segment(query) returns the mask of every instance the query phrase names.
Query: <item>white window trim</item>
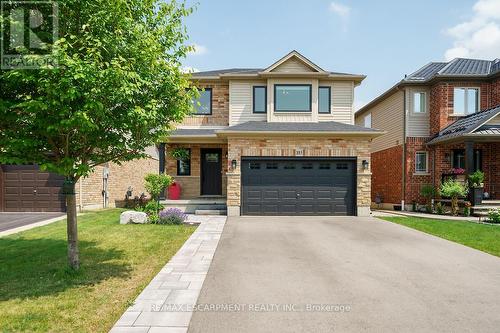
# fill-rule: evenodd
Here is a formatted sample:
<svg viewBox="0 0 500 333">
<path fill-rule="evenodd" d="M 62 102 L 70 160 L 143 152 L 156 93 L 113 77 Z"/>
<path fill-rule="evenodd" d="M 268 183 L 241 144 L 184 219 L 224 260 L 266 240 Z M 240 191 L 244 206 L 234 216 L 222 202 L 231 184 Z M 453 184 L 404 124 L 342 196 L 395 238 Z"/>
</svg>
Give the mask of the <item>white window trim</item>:
<svg viewBox="0 0 500 333">
<path fill-rule="evenodd" d="M 465 89 L 465 95 L 464 104 L 465 110 L 466 112 L 463 114 L 459 113 L 455 113 L 455 105 L 453 105 L 453 113 L 450 115 L 453 116 L 458 117 L 462 117 L 479 112 L 481 109 L 481 92 L 480 87 L 473 86 L 467 87 L 460 86 L 456 86 L 452 88 L 455 89 Z M 478 110 L 472 113 L 468 113 L 467 110 L 468 106 L 468 97 L 467 90 L 469 89 L 477 89 L 478 93 Z M 454 101 L 454 92 L 453 94 L 453 103 Z"/>
<path fill-rule="evenodd" d="M 429 153 L 426 151 L 416 151 L 415 154 L 415 161 L 414 159 L 415 170 L 414 174 L 419 175 L 428 175 L 429 173 Z M 425 154 L 426 163 L 426 167 L 425 171 L 419 170 L 417 170 L 417 155 L 422 153 Z"/>
<path fill-rule="evenodd" d="M 428 100 L 426 91 L 414 90 L 416 91 L 412 91 L 411 98 L 412 109 L 412 113 L 416 115 L 423 115 L 427 114 L 428 109 L 427 104 L 427 100 Z M 416 112 L 415 110 L 414 95 L 418 93 L 420 93 L 424 95 L 424 112 Z"/>
</svg>

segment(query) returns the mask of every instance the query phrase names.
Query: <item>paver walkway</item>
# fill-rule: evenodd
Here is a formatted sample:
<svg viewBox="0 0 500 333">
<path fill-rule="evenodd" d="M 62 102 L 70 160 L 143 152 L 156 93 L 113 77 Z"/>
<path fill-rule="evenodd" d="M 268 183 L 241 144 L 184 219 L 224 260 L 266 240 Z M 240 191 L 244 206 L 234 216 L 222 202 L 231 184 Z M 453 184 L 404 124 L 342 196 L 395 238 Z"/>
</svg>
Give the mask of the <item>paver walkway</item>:
<svg viewBox="0 0 500 333">
<path fill-rule="evenodd" d="M 176 254 L 142 292 L 137 298 L 132 306 L 125 312 L 112 329 L 111 333 L 122 333 L 126 332 L 141 333 L 155 333 L 159 332 L 170 333 L 186 332 L 192 316 L 192 308 L 196 303 L 202 286 L 213 258 L 227 218 L 223 216 L 190 216 L 190 218 L 201 222 L 197 229 Z"/>
</svg>

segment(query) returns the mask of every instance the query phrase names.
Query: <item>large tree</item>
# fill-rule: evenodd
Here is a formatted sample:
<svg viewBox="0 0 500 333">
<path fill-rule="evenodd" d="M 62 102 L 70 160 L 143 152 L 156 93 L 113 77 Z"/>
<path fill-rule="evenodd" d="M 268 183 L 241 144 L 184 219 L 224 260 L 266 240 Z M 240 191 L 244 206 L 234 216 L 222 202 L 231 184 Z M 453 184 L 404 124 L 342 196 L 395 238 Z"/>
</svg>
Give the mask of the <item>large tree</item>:
<svg viewBox="0 0 500 333">
<path fill-rule="evenodd" d="M 59 0 L 59 39 L 51 46 L 51 55 L 59 65 L 26 70 L 21 69 L 1 70 L 0 75 L 0 164 L 38 164 L 41 168 L 64 176 L 67 206 L 68 252 L 69 266 L 79 269 L 75 188 L 75 182 L 91 173 L 95 166 L 109 161 L 118 163 L 144 157 L 144 150 L 168 134 L 169 127 L 183 118 L 191 109 L 191 98 L 197 93 L 181 69 L 181 61 L 192 48 L 186 44 L 187 36 L 183 20 L 193 10 L 182 3 L 153 0 Z"/>
</svg>

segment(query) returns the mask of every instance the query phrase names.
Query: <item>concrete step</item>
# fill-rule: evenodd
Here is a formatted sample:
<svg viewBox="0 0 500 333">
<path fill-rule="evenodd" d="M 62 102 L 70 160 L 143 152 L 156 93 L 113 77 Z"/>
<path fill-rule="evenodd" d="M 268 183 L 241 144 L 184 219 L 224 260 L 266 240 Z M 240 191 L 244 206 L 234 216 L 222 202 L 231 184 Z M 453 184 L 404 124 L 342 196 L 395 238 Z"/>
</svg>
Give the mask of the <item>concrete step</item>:
<svg viewBox="0 0 500 333">
<path fill-rule="evenodd" d="M 199 209 L 195 210 L 195 215 L 227 215 L 227 210 L 215 209 Z"/>
<path fill-rule="evenodd" d="M 500 200 L 483 200 L 481 204 L 481 206 L 496 206 L 500 207 Z"/>
<path fill-rule="evenodd" d="M 482 206 L 475 206 L 471 208 L 475 211 L 486 211 L 486 212 L 492 209 L 500 209 L 500 206 L 492 206 L 494 205 L 489 206 L 485 206 L 481 205 Z"/>
</svg>

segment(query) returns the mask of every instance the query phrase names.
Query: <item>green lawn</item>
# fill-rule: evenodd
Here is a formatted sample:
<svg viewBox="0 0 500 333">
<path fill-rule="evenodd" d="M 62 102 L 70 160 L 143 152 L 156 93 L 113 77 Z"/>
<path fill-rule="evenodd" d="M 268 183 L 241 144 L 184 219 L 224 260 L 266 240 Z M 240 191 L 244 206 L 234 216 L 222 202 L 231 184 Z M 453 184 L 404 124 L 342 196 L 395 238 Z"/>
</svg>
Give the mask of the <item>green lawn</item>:
<svg viewBox="0 0 500 333">
<path fill-rule="evenodd" d="M 87 213 L 79 218 L 79 229 L 81 270 L 76 273 L 66 269 L 66 227 L 65 220 L 0 239 L 0 332 L 25 331 L 34 332 L 107 332 L 140 292 L 182 245 L 195 229 L 194 227 L 157 225 L 119 225 L 119 215 L 122 210 L 114 209 Z"/>
<path fill-rule="evenodd" d="M 385 217 L 381 219 L 399 224 L 452 241 L 483 251 L 500 257 L 500 226 L 489 225 L 466 222 L 423 218 L 411 217 Z"/>
</svg>

